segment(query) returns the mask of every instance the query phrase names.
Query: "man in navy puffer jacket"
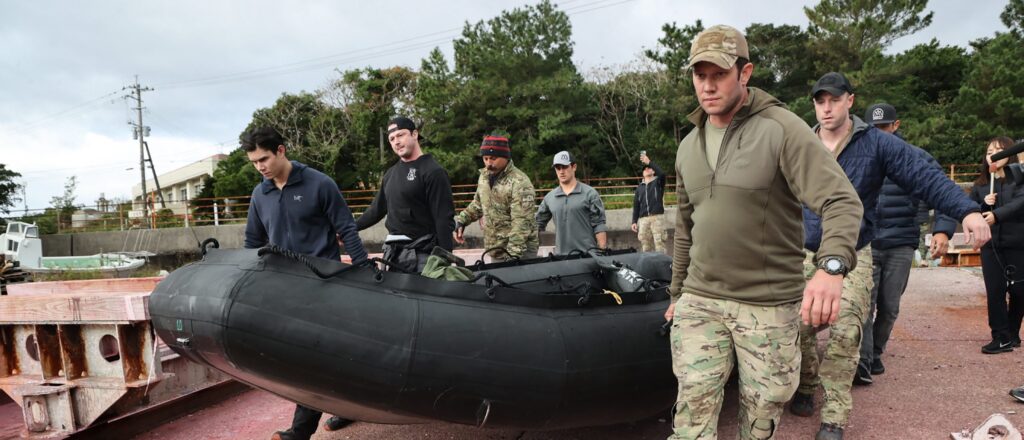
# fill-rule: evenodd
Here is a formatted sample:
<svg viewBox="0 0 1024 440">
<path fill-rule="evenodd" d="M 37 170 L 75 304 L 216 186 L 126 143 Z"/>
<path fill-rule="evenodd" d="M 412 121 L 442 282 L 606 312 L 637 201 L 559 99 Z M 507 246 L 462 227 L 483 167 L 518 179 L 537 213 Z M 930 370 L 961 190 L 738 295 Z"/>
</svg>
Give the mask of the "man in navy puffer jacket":
<svg viewBox="0 0 1024 440">
<path fill-rule="evenodd" d="M 991 230 L 980 213 L 981 208 L 939 170 L 930 165 L 905 142 L 864 122 L 849 111 L 854 102 L 853 87 L 841 73 L 831 72 L 819 79 L 811 92 L 818 124 L 814 128 L 825 148 L 833 153 L 860 197 L 864 212 L 857 245 L 857 262 L 853 271 L 848 271 L 852 262 L 837 261 L 834 257 L 818 259 L 816 254 L 822 240 L 821 219 L 808 209 L 804 208 L 805 246 L 808 257 L 804 267 L 809 274 L 818 269 L 845 276 L 837 319 L 831 326 L 825 355 L 819 366 L 814 329 L 803 325 L 800 338 L 802 358 L 800 383 L 789 411 L 802 416 L 813 416 L 813 395 L 819 384 L 824 388 L 825 398 L 817 440 L 841 440 L 852 406 L 851 384 L 858 364 L 863 324 L 870 304 L 872 266 L 870 244 L 875 234 L 877 200 L 885 177 L 889 177 L 914 196 L 925 201 L 940 211 L 957 219 L 962 219 L 972 245 L 978 248 L 991 238 Z"/>
<path fill-rule="evenodd" d="M 885 369 L 880 357 L 884 350 L 898 315 L 901 297 L 906 288 L 909 275 L 922 231 L 919 225 L 928 221 L 929 206 L 915 198 L 890 179 L 886 178 L 879 196 L 877 210 L 876 236 L 871 245 L 873 265 L 873 287 L 871 293 L 871 304 L 864 322 L 859 364 L 853 383 L 865 385 L 873 382 L 872 375 L 884 374 Z M 881 130 L 902 138 L 899 133 L 900 121 L 893 106 L 880 102 L 868 108 L 863 119 Z M 945 254 L 949 240 L 956 231 L 956 220 L 936 212 L 930 249 L 931 258 L 937 258 Z M 941 167 L 930 154 L 916 147 L 910 146 L 936 168 Z"/>
</svg>

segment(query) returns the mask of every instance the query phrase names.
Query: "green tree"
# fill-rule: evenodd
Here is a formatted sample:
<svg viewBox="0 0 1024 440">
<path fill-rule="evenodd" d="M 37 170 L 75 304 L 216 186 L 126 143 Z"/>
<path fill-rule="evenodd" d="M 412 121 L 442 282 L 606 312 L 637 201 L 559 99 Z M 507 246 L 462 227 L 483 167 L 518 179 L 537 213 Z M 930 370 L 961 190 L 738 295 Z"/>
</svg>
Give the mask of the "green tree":
<svg viewBox="0 0 1024 440">
<path fill-rule="evenodd" d="M 1019 37 L 1024 36 L 1024 0 L 1010 0 L 1000 16 L 1001 20 L 1010 30 L 1014 34 Z"/>
<path fill-rule="evenodd" d="M 244 149 L 238 148 L 230 153 L 227 158 L 219 162 L 213 176 L 213 192 L 216 197 L 231 198 L 248 197 L 258 183 L 262 180 L 262 176 L 249 161 Z"/>
<path fill-rule="evenodd" d="M 679 96 L 671 96 L 679 86 L 679 82 L 670 78 L 664 70 L 649 62 L 639 61 L 629 65 L 597 69 L 588 75 L 595 81 L 588 84 L 599 110 L 593 122 L 596 131 L 601 137 L 602 146 L 619 151 L 618 155 L 626 159 L 611 171 L 623 175 L 638 175 L 639 152 L 645 150 L 652 159 L 664 165 L 670 165 L 679 141 L 675 129 L 683 124 L 683 112 L 672 113 L 664 108 L 667 102 L 677 100 Z"/>
<path fill-rule="evenodd" d="M 322 100 L 320 93 L 302 92 L 298 94 L 282 94 L 272 107 L 259 109 L 254 112 L 252 120 L 246 130 L 261 126 L 269 126 L 278 130 L 286 138 L 289 158 L 304 163 L 330 175 L 339 159 L 339 143 L 344 134 L 344 120 L 340 109 L 330 106 Z"/>
<path fill-rule="evenodd" d="M 369 68 L 346 71 L 338 81 L 334 82 L 325 94 L 335 97 L 333 108 L 338 109 L 339 136 L 337 144 L 340 159 L 334 170 L 334 175 L 341 188 L 367 187 L 376 185 L 386 167 L 396 160 L 386 140 L 384 131 L 388 120 L 397 113 L 410 113 L 417 77 L 416 73 L 405 67 L 392 67 L 383 69 Z"/>
<path fill-rule="evenodd" d="M 62 227 L 69 227 L 71 222 L 71 217 L 74 212 L 83 206 L 75 203 L 77 186 L 77 176 L 72 175 L 68 177 L 64 186 L 64 193 L 60 196 L 55 196 L 51 198 L 51 206 L 59 215 L 59 225 Z"/>
<path fill-rule="evenodd" d="M 424 101 L 416 104 L 425 117 L 425 137 L 445 140 L 446 144 L 436 142 L 431 150 L 456 182 L 475 181 L 475 167 L 466 166 L 478 147 L 481 137 L 497 129 L 510 134 L 514 160 L 521 168 L 537 177 L 550 175 L 550 157 L 559 150 L 568 149 L 578 155 L 585 174 L 613 162 L 608 151 L 594 149 L 597 142 L 589 121 L 595 110 L 572 60 L 571 26 L 567 15 L 546 0 L 538 4 L 503 12 L 494 19 L 465 25 L 461 37 L 454 41 L 454 68 L 451 72 L 436 51 L 424 61 L 423 81 L 417 85 L 417 94 L 424 93 Z M 447 103 L 439 102 L 445 91 L 454 92 Z"/>
<path fill-rule="evenodd" d="M 691 74 L 685 67 L 688 62 L 692 41 L 705 27 L 699 18 L 694 24 L 679 27 L 674 23 L 662 25 L 663 36 L 659 38 L 657 48 L 644 50 L 644 56 L 661 65 L 668 81 L 650 104 L 649 111 L 660 127 L 670 133 L 675 145 L 686 135 L 692 126 L 685 118 L 698 104 L 694 91 Z"/>
<path fill-rule="evenodd" d="M 798 26 L 754 23 L 747 27 L 745 34 L 749 48 L 751 61 L 755 66 L 754 74 L 749 84 L 767 91 L 780 100 L 787 103 L 797 100 L 807 100 L 810 86 L 818 77 L 812 57 L 807 56 L 810 46 L 810 36 Z"/>
<path fill-rule="evenodd" d="M 970 58 L 965 49 L 957 46 L 941 46 L 935 39 L 928 43 L 918 45 L 902 53 L 894 55 L 880 55 L 869 58 L 861 71 L 852 75 L 858 86 L 854 112 L 861 116 L 865 108 L 873 103 L 886 102 L 893 105 L 899 113 L 901 121 L 901 132 L 908 141 L 934 153 L 950 147 L 949 140 L 937 140 L 951 133 L 930 133 L 934 128 L 926 120 L 941 117 L 951 110 L 951 102 L 957 95 L 965 77 Z M 948 152 L 940 152 L 940 157 L 949 158 Z"/>
<path fill-rule="evenodd" d="M 1024 135 L 1024 82 L 1024 41 L 1020 36 L 1010 33 L 999 33 L 994 38 L 975 41 L 975 50 L 968 63 L 969 67 L 961 87 L 945 113 L 935 117 L 931 130 L 943 128 L 940 124 L 952 127 L 948 134 L 934 133 L 941 137 L 943 162 L 967 163 L 980 161 L 985 146 L 992 137 L 1002 135 L 1018 138 Z"/>
<path fill-rule="evenodd" d="M 203 179 L 200 191 L 196 196 L 189 200 L 189 206 L 192 217 L 196 225 L 200 225 L 212 221 L 214 217 L 213 210 L 213 206 L 216 196 L 215 192 L 216 180 L 214 177 L 208 177 Z"/>
<path fill-rule="evenodd" d="M 810 23 L 808 29 L 819 71 L 839 71 L 848 72 L 860 69 L 864 60 L 874 54 L 879 53 L 897 39 L 915 33 L 931 24 L 933 12 L 924 12 L 929 0 L 821 0 L 814 8 L 804 7 L 804 12 Z"/>
<path fill-rule="evenodd" d="M 22 176 L 20 174 L 11 170 L 6 168 L 5 164 L 0 164 L 0 211 L 5 214 L 9 213 L 9 207 L 22 200 L 16 195 L 22 186 L 14 180 Z"/>
</svg>

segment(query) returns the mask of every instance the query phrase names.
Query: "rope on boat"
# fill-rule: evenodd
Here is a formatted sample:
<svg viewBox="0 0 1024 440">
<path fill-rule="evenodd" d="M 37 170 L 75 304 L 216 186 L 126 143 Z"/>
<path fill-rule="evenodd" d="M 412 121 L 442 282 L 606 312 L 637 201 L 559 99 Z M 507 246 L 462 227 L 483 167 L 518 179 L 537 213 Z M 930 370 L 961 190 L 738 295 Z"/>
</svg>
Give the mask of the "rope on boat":
<svg viewBox="0 0 1024 440">
<path fill-rule="evenodd" d="M 331 278 L 358 267 L 370 264 L 368 261 L 359 265 L 349 265 L 328 273 L 323 272 L 305 255 L 294 252 L 280 247 L 276 245 L 271 244 L 261 248 L 257 251 L 257 255 L 261 257 L 268 253 L 277 255 L 303 263 L 308 269 L 322 279 L 326 279 Z"/>
</svg>

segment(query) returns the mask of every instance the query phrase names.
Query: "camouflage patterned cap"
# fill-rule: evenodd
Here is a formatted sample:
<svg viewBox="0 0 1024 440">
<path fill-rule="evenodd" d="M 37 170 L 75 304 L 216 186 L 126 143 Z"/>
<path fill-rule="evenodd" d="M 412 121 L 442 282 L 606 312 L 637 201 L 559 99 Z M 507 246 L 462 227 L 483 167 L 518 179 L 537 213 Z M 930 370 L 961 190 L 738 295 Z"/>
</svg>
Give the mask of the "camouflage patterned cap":
<svg viewBox="0 0 1024 440">
<path fill-rule="evenodd" d="M 724 69 L 730 69 L 735 63 L 738 57 L 749 59 L 749 52 L 747 43 L 743 34 L 734 28 L 724 25 L 718 25 L 705 29 L 694 38 L 690 51 L 690 58 L 686 68 L 691 68 L 696 64 L 703 61 L 710 62 Z"/>
</svg>

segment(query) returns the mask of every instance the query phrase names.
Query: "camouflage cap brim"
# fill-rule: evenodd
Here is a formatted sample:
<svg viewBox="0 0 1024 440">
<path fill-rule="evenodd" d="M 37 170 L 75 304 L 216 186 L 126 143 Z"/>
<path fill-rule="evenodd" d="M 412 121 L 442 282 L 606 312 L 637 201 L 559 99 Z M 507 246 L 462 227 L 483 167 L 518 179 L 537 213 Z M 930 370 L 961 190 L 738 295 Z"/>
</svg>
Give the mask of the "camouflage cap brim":
<svg viewBox="0 0 1024 440">
<path fill-rule="evenodd" d="M 691 69 L 699 62 L 710 62 L 724 69 L 730 69 L 737 62 L 738 56 L 715 50 L 707 50 L 691 57 L 689 62 L 686 68 Z"/>
</svg>

